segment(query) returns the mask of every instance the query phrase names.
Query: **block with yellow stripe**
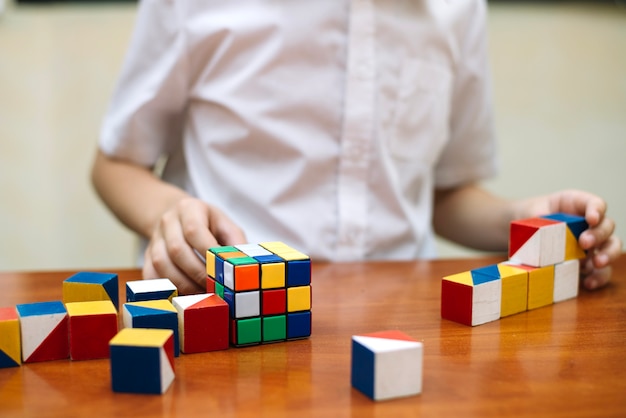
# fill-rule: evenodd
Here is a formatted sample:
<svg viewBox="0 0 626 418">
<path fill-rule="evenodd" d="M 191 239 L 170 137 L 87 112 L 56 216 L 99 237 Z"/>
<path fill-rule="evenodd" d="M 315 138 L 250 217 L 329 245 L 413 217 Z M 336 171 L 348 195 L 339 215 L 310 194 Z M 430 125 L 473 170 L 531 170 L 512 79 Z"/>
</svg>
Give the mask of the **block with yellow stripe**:
<svg viewBox="0 0 626 418">
<path fill-rule="evenodd" d="M 0 309 L 0 368 L 16 367 L 21 365 L 21 342 L 19 318 L 15 307 L 5 307 Z"/>
<path fill-rule="evenodd" d="M 118 320 L 117 311 L 111 300 L 101 301 L 71 302 L 65 304 L 69 318 L 69 332 L 70 358 L 73 360 L 84 360 L 102 358 L 107 358 L 109 354 L 109 348 L 108 344 L 111 338 L 117 334 L 118 330 Z"/>
<path fill-rule="evenodd" d="M 123 323 L 125 328 L 171 329 L 175 336 L 174 349 L 175 356 L 178 357 L 180 352 L 179 344 L 178 311 L 170 301 L 165 298 L 160 300 L 153 300 L 134 302 L 128 302 L 123 305 Z"/>
<path fill-rule="evenodd" d="M 118 278 L 117 274 L 100 272 L 78 272 L 65 280 L 62 287 L 63 297 L 63 303 L 90 301 L 95 301 L 110 300 L 114 305 L 116 310 L 119 309 L 119 297 Z"/>
<path fill-rule="evenodd" d="M 131 393 L 162 394 L 169 388 L 175 377 L 174 356 L 174 335 L 171 330 L 135 328 L 124 328 L 109 342 L 112 388 L 114 392 Z"/>
</svg>

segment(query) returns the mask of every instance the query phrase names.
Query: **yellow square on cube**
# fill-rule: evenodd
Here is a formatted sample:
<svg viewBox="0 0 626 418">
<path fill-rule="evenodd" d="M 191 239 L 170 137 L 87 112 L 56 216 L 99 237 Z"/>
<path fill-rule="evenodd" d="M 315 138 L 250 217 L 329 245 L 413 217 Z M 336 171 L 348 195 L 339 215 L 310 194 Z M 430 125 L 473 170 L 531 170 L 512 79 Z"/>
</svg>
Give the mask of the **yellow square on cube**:
<svg viewBox="0 0 626 418">
<path fill-rule="evenodd" d="M 311 286 L 298 286 L 294 287 L 287 288 L 287 308 L 288 312 L 305 311 L 311 309 Z"/>
<path fill-rule="evenodd" d="M 278 288 L 285 287 L 285 263 L 279 262 L 281 263 L 273 263 L 261 264 L 261 288 L 265 289 Z"/>
<path fill-rule="evenodd" d="M 207 250 L 206 253 L 206 272 L 208 276 L 214 279 L 215 279 L 215 254 L 209 250 Z"/>
</svg>

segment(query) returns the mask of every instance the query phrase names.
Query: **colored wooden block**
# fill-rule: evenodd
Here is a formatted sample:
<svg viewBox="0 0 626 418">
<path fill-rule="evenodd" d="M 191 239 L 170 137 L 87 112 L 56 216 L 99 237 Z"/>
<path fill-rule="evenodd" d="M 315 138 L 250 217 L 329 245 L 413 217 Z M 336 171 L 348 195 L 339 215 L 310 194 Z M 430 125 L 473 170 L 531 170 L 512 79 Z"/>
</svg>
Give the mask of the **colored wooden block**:
<svg viewBox="0 0 626 418">
<path fill-rule="evenodd" d="M 575 259 L 565 261 L 554 266 L 554 279 L 553 300 L 555 303 L 574 298 L 578 296 L 580 277 L 580 261 Z"/>
<path fill-rule="evenodd" d="M 292 340 L 306 338 L 310 336 L 312 332 L 312 315 L 311 311 L 306 311 L 304 312 L 299 312 L 291 313 L 287 314 L 287 339 Z"/>
<path fill-rule="evenodd" d="M 67 359 L 69 355 L 68 318 L 66 308 L 60 300 L 16 305 L 18 315 L 22 341 L 22 359 L 24 363 Z"/>
<path fill-rule="evenodd" d="M 121 330 L 110 342 L 110 357 L 112 390 L 116 392 L 129 393 L 162 394 L 169 388 L 175 377 L 174 356 L 174 335 L 171 330 L 157 329 L 127 328 Z"/>
<path fill-rule="evenodd" d="M 100 301 L 70 302 L 65 304 L 69 319 L 69 334 L 70 356 L 71 360 L 85 360 L 101 358 L 107 358 L 109 355 L 109 341 L 118 333 L 118 321 L 117 310 L 114 305 L 110 300 Z"/>
<path fill-rule="evenodd" d="M 579 244 L 578 240 L 583 231 L 588 230 L 588 224 L 584 217 L 580 216 L 562 213 L 555 213 L 544 217 L 551 220 L 563 222 L 566 224 L 565 260 L 581 259 L 586 257 L 586 253 Z"/>
<path fill-rule="evenodd" d="M 20 325 L 17 311 L 15 307 L 5 307 L 0 309 L 0 368 L 17 367 L 21 365 L 21 344 Z"/>
<path fill-rule="evenodd" d="M 510 226 L 509 249 L 509 259 L 515 262 L 535 267 L 541 267 L 558 263 L 564 261 L 565 257 L 566 237 L 566 223 L 545 218 L 529 218 L 511 222 Z"/>
<path fill-rule="evenodd" d="M 134 302 L 128 302 L 123 305 L 123 325 L 127 328 L 171 329 L 175 337 L 174 346 L 174 353 L 177 358 L 180 352 L 178 320 L 178 311 L 169 300 L 162 299 L 160 300 L 153 300 Z"/>
<path fill-rule="evenodd" d="M 179 345 L 182 353 L 193 353 L 206 352 L 227 349 L 229 345 L 229 308 L 227 303 L 215 294 L 201 294 L 197 295 L 179 296 L 173 299 L 173 305 L 178 312 Z"/>
<path fill-rule="evenodd" d="M 520 269 L 514 266 L 502 263 L 483 267 L 472 270 L 473 274 L 483 274 L 501 280 L 501 297 L 500 318 L 525 311 L 527 308 L 528 284 L 528 273 L 525 269 Z"/>
<path fill-rule="evenodd" d="M 78 272 L 65 280 L 62 287 L 64 303 L 91 301 L 97 301 L 110 300 L 114 305 L 116 310 L 119 309 L 119 298 L 118 275 L 113 273 L 91 272 Z"/>
<path fill-rule="evenodd" d="M 536 267 L 508 262 L 507 264 L 514 265 L 518 268 L 528 271 L 528 298 L 527 309 L 530 310 L 553 304 L 555 268 L 554 265 L 549 265 L 542 267 Z"/>
<path fill-rule="evenodd" d="M 420 394 L 422 389 L 423 345 L 400 331 L 384 331 L 375 333 L 353 336 L 352 340 L 351 363 L 351 382 L 352 386 L 370 398 L 377 401 L 410 396 Z"/>
<path fill-rule="evenodd" d="M 154 279 L 133 281 L 127 282 L 126 289 L 126 302 L 132 302 L 166 299 L 171 302 L 172 298 L 178 296 L 178 291 L 174 284 L 168 278 L 163 278 L 159 279 Z"/>
<path fill-rule="evenodd" d="M 480 325 L 500 318 L 502 281 L 492 276 L 467 271 L 442 278 L 441 305 L 441 314 L 442 318 L 472 326 Z"/>
<path fill-rule="evenodd" d="M 305 311 L 311 309 L 311 285 L 307 286 L 287 287 L 287 311 L 290 312 Z"/>
</svg>

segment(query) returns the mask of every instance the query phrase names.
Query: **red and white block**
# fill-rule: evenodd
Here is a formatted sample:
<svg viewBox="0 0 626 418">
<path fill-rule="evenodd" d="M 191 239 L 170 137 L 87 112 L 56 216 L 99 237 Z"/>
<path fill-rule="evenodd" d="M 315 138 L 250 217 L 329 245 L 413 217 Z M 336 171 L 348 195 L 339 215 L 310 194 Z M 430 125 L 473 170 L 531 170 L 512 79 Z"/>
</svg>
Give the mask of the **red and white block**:
<svg viewBox="0 0 626 418">
<path fill-rule="evenodd" d="M 183 353 L 195 353 L 222 350 L 229 348 L 229 306 L 225 301 L 215 294 L 209 293 L 174 297 L 172 302 L 178 313 L 180 348 Z"/>
</svg>

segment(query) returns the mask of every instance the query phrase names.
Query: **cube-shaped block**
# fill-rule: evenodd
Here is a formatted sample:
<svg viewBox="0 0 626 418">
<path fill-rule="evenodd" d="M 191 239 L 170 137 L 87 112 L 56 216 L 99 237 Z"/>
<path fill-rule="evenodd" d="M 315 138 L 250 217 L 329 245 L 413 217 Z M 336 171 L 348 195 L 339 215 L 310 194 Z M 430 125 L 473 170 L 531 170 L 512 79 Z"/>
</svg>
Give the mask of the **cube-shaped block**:
<svg viewBox="0 0 626 418">
<path fill-rule="evenodd" d="M 501 300 L 500 317 L 503 317 L 522 312 L 527 310 L 528 284 L 528 272 L 512 265 L 502 263 L 483 267 L 472 270 L 473 274 L 483 274 L 501 280 Z"/>
<path fill-rule="evenodd" d="M 153 300 L 134 302 L 128 302 L 123 305 L 123 321 L 124 327 L 129 328 L 168 329 L 173 331 L 175 337 L 174 346 L 174 353 L 177 358 L 180 352 L 179 339 L 178 316 L 178 312 L 171 302 L 165 299 Z"/>
<path fill-rule="evenodd" d="M 586 253 L 579 244 L 578 240 L 583 231 L 588 230 L 588 224 L 584 217 L 580 216 L 562 213 L 555 213 L 550 215 L 544 216 L 544 218 L 566 223 L 565 254 L 565 260 L 581 259 L 586 257 Z"/>
<path fill-rule="evenodd" d="M 62 287 L 64 303 L 91 301 L 97 301 L 110 300 L 118 311 L 119 307 L 119 298 L 118 275 L 113 273 L 93 272 L 78 272 L 65 280 Z"/>
<path fill-rule="evenodd" d="M 69 358 L 68 317 L 66 309 L 61 301 L 49 301 L 17 305 L 16 309 L 18 313 L 22 342 L 22 359 L 24 363 L 65 359 Z"/>
<path fill-rule="evenodd" d="M 109 341 L 118 333 L 118 320 L 117 311 L 114 305 L 110 300 L 102 301 L 70 302 L 65 304 L 69 318 L 69 328 L 70 358 L 73 360 L 84 360 L 102 358 L 107 358 L 109 355 Z"/>
<path fill-rule="evenodd" d="M 227 303 L 215 294 L 199 294 L 197 295 L 180 296 L 173 298 L 173 305 L 178 312 L 179 337 L 180 341 L 179 345 L 182 352 L 187 353 L 193 353 L 206 352 L 227 349 L 229 345 L 229 308 Z"/>
<path fill-rule="evenodd" d="M 383 400 L 420 394 L 422 390 L 423 344 L 399 331 L 383 331 L 375 333 L 360 335 L 352 337 L 351 376 L 351 385 L 373 400 Z"/>
<path fill-rule="evenodd" d="M 553 302 L 555 303 L 574 298 L 578 296 L 580 277 L 580 262 L 576 259 L 571 259 L 555 265 L 554 268 L 554 277 Z"/>
<path fill-rule="evenodd" d="M 155 279 L 132 281 L 126 283 L 126 302 L 132 302 L 167 299 L 171 302 L 172 298 L 178 296 L 178 291 L 174 284 L 167 278 L 162 278 L 158 279 Z"/>
<path fill-rule="evenodd" d="M 518 268 L 528 271 L 528 292 L 527 309 L 530 310 L 542 307 L 547 306 L 553 303 L 554 291 L 555 265 L 550 265 L 542 267 L 536 267 L 508 262 L 505 264 L 513 265 Z"/>
<path fill-rule="evenodd" d="M 15 307 L 5 307 L 0 309 L 0 368 L 16 367 L 21 365 L 21 344 L 20 325 L 18 315 Z"/>
<path fill-rule="evenodd" d="M 311 332 L 311 262 L 308 256 L 281 242 L 264 242 L 259 244 L 246 244 L 208 248 L 206 257 L 207 283 L 207 292 L 217 293 L 228 303 L 231 323 L 230 340 L 233 345 L 240 346 L 309 337 Z M 296 315 L 290 320 L 291 314 L 300 313 L 304 315 Z"/>
<path fill-rule="evenodd" d="M 500 318 L 501 304 L 502 281 L 494 276 L 472 271 L 467 271 L 442 278 L 441 299 L 441 314 L 442 318 L 472 326 L 480 325 Z"/>
<path fill-rule="evenodd" d="M 510 226 L 509 247 L 509 259 L 515 262 L 535 267 L 541 267 L 561 262 L 565 260 L 566 237 L 566 223 L 550 219 L 537 217 L 519 220 L 511 222 Z"/>
<path fill-rule="evenodd" d="M 131 393 L 162 394 L 167 390 L 175 378 L 174 359 L 174 335 L 171 330 L 155 329 L 127 328 L 121 330 L 110 342 L 110 357 L 112 388 L 113 392 Z"/>
</svg>

